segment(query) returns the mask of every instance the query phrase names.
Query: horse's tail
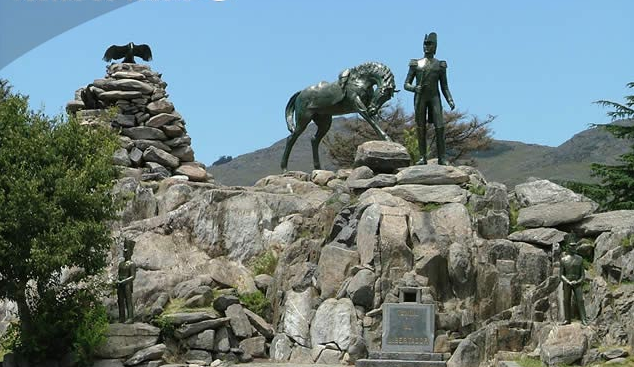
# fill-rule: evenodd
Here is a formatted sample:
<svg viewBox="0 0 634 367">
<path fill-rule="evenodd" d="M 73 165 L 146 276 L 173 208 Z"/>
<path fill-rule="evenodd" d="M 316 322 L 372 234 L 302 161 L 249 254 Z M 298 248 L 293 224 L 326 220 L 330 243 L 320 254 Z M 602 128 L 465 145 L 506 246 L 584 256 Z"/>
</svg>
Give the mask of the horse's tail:
<svg viewBox="0 0 634 367">
<path fill-rule="evenodd" d="M 287 125 L 289 132 L 294 133 L 295 129 L 295 123 L 293 117 L 293 115 L 295 111 L 295 102 L 297 98 L 301 91 L 297 91 L 293 96 L 292 95 L 288 102 L 285 109 L 285 114 Z"/>
</svg>

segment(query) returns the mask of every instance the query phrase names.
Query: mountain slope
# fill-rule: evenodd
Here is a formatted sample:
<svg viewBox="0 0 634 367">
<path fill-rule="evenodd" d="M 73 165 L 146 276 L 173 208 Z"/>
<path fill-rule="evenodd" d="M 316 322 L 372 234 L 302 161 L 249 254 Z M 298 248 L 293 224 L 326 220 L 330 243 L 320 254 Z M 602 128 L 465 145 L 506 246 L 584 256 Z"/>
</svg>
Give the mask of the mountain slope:
<svg viewBox="0 0 634 367">
<path fill-rule="evenodd" d="M 624 140 L 615 138 L 609 133 L 601 129 L 590 128 L 575 135 L 570 139 L 557 147 L 553 147 L 512 141 L 495 140 L 490 150 L 473 154 L 478 168 L 489 180 L 505 183 L 510 188 L 532 176 L 554 180 L 574 180 L 588 182 L 596 181 L 590 175 L 590 163 L 594 162 L 611 164 L 616 162 L 616 158 L 627 151 L 630 143 Z M 218 182 L 227 185 L 251 185 L 259 179 L 268 175 L 281 173 L 280 162 L 285 145 L 285 138 L 270 146 L 235 158 L 231 162 L 208 168 Z M 305 133 L 299 138 L 294 147 L 289 162 L 289 170 L 299 170 L 309 172 L 313 169 L 310 140 L 316 129 L 312 123 Z M 322 143 L 320 147 L 320 155 L 323 169 L 336 170 L 335 164 L 330 160 Z M 335 131 L 342 131 L 342 124 L 333 123 L 331 134 Z"/>
</svg>

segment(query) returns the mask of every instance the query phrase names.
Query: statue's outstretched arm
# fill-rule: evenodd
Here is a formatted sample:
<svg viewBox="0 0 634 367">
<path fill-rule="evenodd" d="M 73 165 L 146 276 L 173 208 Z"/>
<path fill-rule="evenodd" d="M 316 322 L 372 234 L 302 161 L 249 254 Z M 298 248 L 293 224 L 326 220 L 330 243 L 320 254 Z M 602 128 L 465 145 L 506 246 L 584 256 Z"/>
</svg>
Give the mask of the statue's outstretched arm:
<svg viewBox="0 0 634 367">
<path fill-rule="evenodd" d="M 441 61 L 440 63 L 441 67 L 440 79 L 441 89 L 442 93 L 452 110 L 455 108 L 455 104 L 453 100 L 452 96 L 449 90 L 446 71 L 447 67 L 447 63 L 445 61 Z"/>
</svg>

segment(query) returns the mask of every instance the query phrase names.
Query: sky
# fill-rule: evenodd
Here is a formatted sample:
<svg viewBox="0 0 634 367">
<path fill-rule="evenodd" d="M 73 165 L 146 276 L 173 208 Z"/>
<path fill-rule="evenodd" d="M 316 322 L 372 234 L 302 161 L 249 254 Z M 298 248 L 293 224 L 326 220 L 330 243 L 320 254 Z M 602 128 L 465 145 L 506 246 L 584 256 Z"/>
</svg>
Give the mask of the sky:
<svg viewBox="0 0 634 367">
<path fill-rule="evenodd" d="M 422 57 L 422 40 L 427 32 L 438 33 L 437 59 L 446 60 L 449 86 L 458 110 L 484 118 L 489 114 L 498 116 L 491 125 L 494 138 L 557 146 L 594 123 L 608 122 L 606 110 L 592 102 L 601 99 L 620 101 L 630 93 L 625 84 L 634 80 L 634 0 L 558 0 L 513 1 L 503 0 L 223 0 L 0 0 L 0 57 L 0 78 L 8 79 L 14 90 L 30 96 L 31 107 L 53 115 L 64 113 L 66 103 L 74 98 L 74 90 L 105 76 L 107 62 L 100 60 L 110 44 L 143 43 L 151 46 L 154 58 L 148 65 L 163 76 L 170 99 L 185 120 L 197 160 L 209 165 L 223 155 L 237 156 L 267 147 L 288 135 L 283 108 L 293 93 L 321 81 L 334 81 L 342 70 L 371 60 L 389 65 L 401 90 L 390 103 L 401 103 L 408 112 L 413 111 L 413 94 L 402 89 L 410 59 Z"/>
</svg>

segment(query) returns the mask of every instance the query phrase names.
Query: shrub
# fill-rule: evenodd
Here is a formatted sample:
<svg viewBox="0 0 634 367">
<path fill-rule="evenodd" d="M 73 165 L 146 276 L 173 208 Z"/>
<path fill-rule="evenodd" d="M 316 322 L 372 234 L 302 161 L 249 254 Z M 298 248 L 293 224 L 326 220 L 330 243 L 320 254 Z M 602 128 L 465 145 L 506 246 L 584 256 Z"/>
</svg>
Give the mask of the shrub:
<svg viewBox="0 0 634 367">
<path fill-rule="evenodd" d="M 241 302 L 246 308 L 255 313 L 266 319 L 270 310 L 270 306 L 271 306 L 269 301 L 262 292 L 258 291 L 248 294 L 240 295 L 239 298 Z"/>
</svg>

